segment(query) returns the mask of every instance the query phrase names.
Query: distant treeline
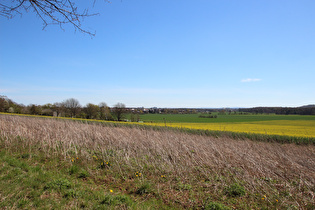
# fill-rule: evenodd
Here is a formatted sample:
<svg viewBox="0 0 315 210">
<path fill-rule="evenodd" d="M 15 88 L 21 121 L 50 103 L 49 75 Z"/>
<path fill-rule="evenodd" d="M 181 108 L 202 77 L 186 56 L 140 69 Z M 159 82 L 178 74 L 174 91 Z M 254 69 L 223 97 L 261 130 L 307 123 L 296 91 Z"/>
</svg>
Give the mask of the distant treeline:
<svg viewBox="0 0 315 210">
<path fill-rule="evenodd" d="M 51 104 L 39 105 L 31 104 L 27 106 L 17 103 L 5 96 L 0 96 L 0 112 L 16 113 L 21 114 L 42 115 L 60 117 L 71 117 L 91 119 L 110 120 L 126 120 L 126 114 L 129 113 L 130 121 L 139 121 L 140 119 L 139 115 L 148 113 L 155 114 L 194 114 L 201 113 L 200 118 L 217 118 L 217 115 L 251 114 L 268 114 L 291 115 L 315 115 L 315 105 L 311 105 L 293 108 L 287 107 L 266 107 L 244 108 L 205 109 L 199 108 L 156 108 L 158 107 L 146 108 L 142 107 L 136 108 L 127 108 L 124 104 L 120 103 L 115 104 L 113 107 L 108 107 L 106 103 L 102 102 L 97 105 L 95 104 L 89 103 L 84 106 L 81 105 L 77 99 L 72 98 Z M 216 113 L 216 115 L 212 114 L 210 113 Z"/>
<path fill-rule="evenodd" d="M 241 108 L 240 107 L 239 112 L 244 112 L 258 114 L 270 114 L 272 113 L 282 115 L 315 115 L 315 105 L 308 105 L 310 106 L 305 106 L 293 108 L 289 107 L 263 107 L 245 108 Z"/>
<path fill-rule="evenodd" d="M 59 102 L 52 104 L 39 105 L 31 104 L 27 106 L 17 103 L 10 99 L 5 96 L 0 96 L 0 112 L 14 113 L 21 114 L 39 115 L 59 117 L 67 117 L 89 119 L 108 120 L 110 121 L 115 120 L 120 121 L 125 120 L 125 114 L 127 113 L 127 109 L 123 103 L 117 103 L 112 107 L 108 107 L 106 103 L 103 102 L 97 105 L 89 103 L 84 106 L 81 105 L 77 99 L 72 98 Z M 133 115 L 132 118 L 134 120 L 139 120 L 139 117 Z"/>
</svg>

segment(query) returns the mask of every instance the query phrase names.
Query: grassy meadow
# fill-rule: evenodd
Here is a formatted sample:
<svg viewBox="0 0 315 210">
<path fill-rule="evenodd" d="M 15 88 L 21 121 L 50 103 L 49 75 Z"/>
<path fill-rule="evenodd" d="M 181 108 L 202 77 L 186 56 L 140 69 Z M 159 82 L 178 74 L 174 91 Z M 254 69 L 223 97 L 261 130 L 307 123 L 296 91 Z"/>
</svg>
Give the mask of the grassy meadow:
<svg viewBox="0 0 315 210">
<path fill-rule="evenodd" d="M 0 115 L 0 209 L 77 209 L 81 208 L 90 209 L 314 209 L 315 177 L 315 146 L 252 141 L 248 139 L 239 140 L 228 136 L 212 136 L 183 132 L 179 130 L 163 128 L 155 129 L 149 126 L 125 126 L 118 124 L 43 118 L 22 116 Z"/>
</svg>

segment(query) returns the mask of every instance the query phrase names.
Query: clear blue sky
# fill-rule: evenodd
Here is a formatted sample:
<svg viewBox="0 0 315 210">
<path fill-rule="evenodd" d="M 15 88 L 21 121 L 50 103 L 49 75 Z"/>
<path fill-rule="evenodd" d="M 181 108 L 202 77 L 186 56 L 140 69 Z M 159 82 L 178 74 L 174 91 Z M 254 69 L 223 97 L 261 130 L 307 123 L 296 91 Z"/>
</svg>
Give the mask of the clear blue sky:
<svg viewBox="0 0 315 210">
<path fill-rule="evenodd" d="M 0 16 L 0 93 L 19 103 L 40 105 L 48 103 L 60 102 L 69 98 L 77 98 L 81 104 L 106 102 L 110 107 L 120 101 L 130 107 L 243 107 L 266 106 L 296 106 L 315 104 L 315 0 L 158 0 L 112 0 L 111 4 L 99 0 L 93 9 L 93 1 L 79 0 L 77 4 L 79 8 L 89 7 L 91 11 L 100 15 L 86 18 L 82 28 L 97 32 L 94 38 L 74 30 L 71 25 L 64 26 L 65 32 L 57 26 L 49 26 L 42 30 L 42 22 L 34 13 L 30 12 L 9 20 Z"/>
</svg>

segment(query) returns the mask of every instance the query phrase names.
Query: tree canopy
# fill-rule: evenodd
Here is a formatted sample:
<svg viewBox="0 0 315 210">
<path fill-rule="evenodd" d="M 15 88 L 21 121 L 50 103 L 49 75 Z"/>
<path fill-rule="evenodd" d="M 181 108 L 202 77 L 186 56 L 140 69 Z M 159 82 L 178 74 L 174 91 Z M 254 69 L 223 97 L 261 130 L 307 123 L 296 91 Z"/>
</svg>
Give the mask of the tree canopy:
<svg viewBox="0 0 315 210">
<path fill-rule="evenodd" d="M 117 120 L 117 121 L 121 121 L 123 117 L 123 116 L 126 112 L 126 108 L 125 104 L 121 103 L 118 103 L 114 105 L 113 112 Z"/>
</svg>

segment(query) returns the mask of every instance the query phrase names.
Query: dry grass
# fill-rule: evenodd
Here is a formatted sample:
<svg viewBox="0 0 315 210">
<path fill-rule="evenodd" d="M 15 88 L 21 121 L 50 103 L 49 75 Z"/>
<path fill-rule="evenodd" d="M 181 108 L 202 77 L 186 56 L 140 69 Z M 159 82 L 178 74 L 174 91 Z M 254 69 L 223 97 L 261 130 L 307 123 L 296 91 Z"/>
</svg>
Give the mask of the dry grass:
<svg viewBox="0 0 315 210">
<path fill-rule="evenodd" d="M 183 207 L 201 206 L 206 197 L 210 195 L 212 199 L 224 203 L 229 206 L 247 207 L 254 208 L 263 205 L 268 207 L 278 205 L 277 208 L 286 208 L 293 206 L 303 209 L 307 205 L 314 205 L 315 175 L 315 149 L 313 145 L 304 146 L 292 144 L 285 144 L 258 142 L 247 140 L 237 140 L 223 137 L 217 138 L 209 136 L 194 135 L 180 132 L 165 130 L 156 131 L 145 128 L 118 127 L 93 124 L 87 124 L 66 120 L 39 119 L 24 117 L 0 115 L 0 137 L 8 150 L 13 149 L 18 137 L 20 146 L 34 152 L 35 148 L 45 152 L 49 158 L 58 155 L 65 159 L 71 156 L 79 157 L 88 163 L 93 161 L 93 154 L 112 162 L 112 170 L 119 173 L 119 177 L 124 177 L 126 182 L 133 176 L 132 171 L 141 171 L 144 178 L 154 184 L 164 202 L 181 202 Z M 246 189 L 246 197 L 242 200 L 232 201 L 224 198 L 224 188 L 235 182 L 240 183 Z M 191 186 L 192 190 L 178 190 L 174 185 L 181 183 Z M 160 175 L 166 175 L 166 181 L 159 181 Z M 189 203 L 192 197 L 196 198 L 195 204 Z M 261 196 L 268 198 L 261 204 Z M 274 203 L 276 199 L 280 200 L 279 204 Z M 91 175 L 98 172 L 90 171 Z"/>
</svg>

